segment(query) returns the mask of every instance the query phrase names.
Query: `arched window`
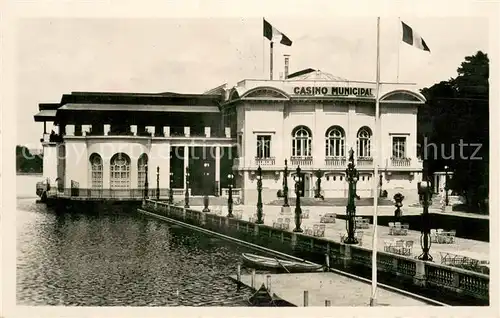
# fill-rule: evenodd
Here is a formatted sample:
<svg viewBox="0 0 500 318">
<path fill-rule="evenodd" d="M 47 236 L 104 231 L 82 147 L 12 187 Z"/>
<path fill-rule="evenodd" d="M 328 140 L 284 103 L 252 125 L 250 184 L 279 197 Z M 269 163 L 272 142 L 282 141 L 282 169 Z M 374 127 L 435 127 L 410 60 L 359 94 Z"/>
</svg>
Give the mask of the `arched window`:
<svg viewBox="0 0 500 318">
<path fill-rule="evenodd" d="M 138 162 L 138 188 L 143 188 L 145 187 L 146 171 L 146 166 L 148 162 L 148 158 L 146 154 L 143 154 L 139 157 Z"/>
<path fill-rule="evenodd" d="M 328 157 L 345 157 L 345 136 L 344 132 L 342 128 L 338 126 L 333 126 L 327 130 L 325 137 L 326 138 L 325 143 L 325 155 Z"/>
<path fill-rule="evenodd" d="M 93 153 L 89 158 L 91 174 L 91 188 L 94 189 L 102 189 L 103 185 L 103 164 L 101 156 L 99 154 Z"/>
<path fill-rule="evenodd" d="M 110 184 L 112 189 L 119 189 L 130 188 L 130 158 L 126 154 L 122 153 L 117 153 L 111 158 L 110 165 Z"/>
<path fill-rule="evenodd" d="M 297 126 L 292 133 L 292 157 L 308 157 L 312 156 L 312 134 L 310 130 L 305 126 Z"/>
<path fill-rule="evenodd" d="M 357 138 L 357 156 L 360 157 L 371 157 L 371 138 L 372 134 L 370 129 L 367 127 L 363 127 L 358 131 Z"/>
</svg>

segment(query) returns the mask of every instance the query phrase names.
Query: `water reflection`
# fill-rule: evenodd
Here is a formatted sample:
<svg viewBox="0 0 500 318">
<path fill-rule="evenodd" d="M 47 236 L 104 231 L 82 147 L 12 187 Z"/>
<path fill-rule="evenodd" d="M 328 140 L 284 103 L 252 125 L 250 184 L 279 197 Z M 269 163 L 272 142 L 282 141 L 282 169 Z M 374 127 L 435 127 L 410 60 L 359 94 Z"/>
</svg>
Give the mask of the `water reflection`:
<svg viewBox="0 0 500 318">
<path fill-rule="evenodd" d="M 251 291 L 244 289 L 238 292 L 235 286 L 226 276 L 234 273 L 241 253 L 247 251 L 242 247 L 231 245 L 227 242 L 158 221 L 117 211 L 90 215 L 65 213 L 56 214 L 31 200 L 18 200 L 17 215 L 17 300 L 20 305 L 141 306 L 244 305 Z"/>
</svg>

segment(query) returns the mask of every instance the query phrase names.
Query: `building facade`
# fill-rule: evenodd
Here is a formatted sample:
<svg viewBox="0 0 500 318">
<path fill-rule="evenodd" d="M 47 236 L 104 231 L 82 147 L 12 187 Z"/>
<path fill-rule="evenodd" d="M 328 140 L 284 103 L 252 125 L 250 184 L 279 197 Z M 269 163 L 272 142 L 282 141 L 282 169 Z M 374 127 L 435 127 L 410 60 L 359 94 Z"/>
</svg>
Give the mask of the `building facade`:
<svg viewBox="0 0 500 318">
<path fill-rule="evenodd" d="M 76 187 L 83 189 L 140 189 L 144 187 L 147 169 L 150 188 L 173 189 L 180 195 L 187 186 L 192 195 L 226 195 L 229 183 L 227 175 L 234 173 L 236 191 L 247 205 L 257 201 L 256 170 L 260 166 L 263 172 L 263 203 L 277 199 L 277 193 L 283 186 L 285 159 L 289 170 L 288 187 L 293 190 L 295 168 L 300 167 L 304 181 L 301 185 L 304 197 L 313 197 L 316 191 L 318 174 L 321 178 L 321 194 L 325 197 L 346 197 L 348 186 L 345 175 L 349 150 L 353 149 L 356 166 L 360 173 L 357 190 L 360 197 L 372 197 L 377 184 L 391 196 L 399 191 L 408 198 L 417 200 L 417 182 L 421 180 L 422 163 L 417 157 L 417 144 L 416 140 L 418 107 L 426 101 L 413 85 L 397 84 L 380 84 L 380 152 L 377 156 L 374 137 L 376 83 L 348 81 L 319 71 L 309 70 L 287 76 L 285 80 L 243 80 L 233 87 L 220 86 L 204 94 L 191 95 L 168 93 L 159 94 L 75 93 L 64 95 L 59 104 L 39 104 L 40 112 L 34 120 L 44 122 L 44 178 L 57 181 L 61 188 Z M 45 123 L 53 121 L 56 128 L 52 137 L 46 132 Z M 374 175 L 374 165 L 379 165 L 379 176 Z"/>
</svg>

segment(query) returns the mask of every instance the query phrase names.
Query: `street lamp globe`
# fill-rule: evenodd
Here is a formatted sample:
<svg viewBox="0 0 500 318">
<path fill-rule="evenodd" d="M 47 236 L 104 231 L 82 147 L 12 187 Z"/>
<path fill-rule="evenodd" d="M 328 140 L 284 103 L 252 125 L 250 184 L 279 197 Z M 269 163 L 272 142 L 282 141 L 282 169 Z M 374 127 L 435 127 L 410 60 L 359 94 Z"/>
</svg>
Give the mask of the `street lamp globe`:
<svg viewBox="0 0 500 318">
<path fill-rule="evenodd" d="M 429 182 L 427 181 L 423 181 L 420 183 L 420 187 L 422 191 L 426 191 L 429 187 Z"/>
<path fill-rule="evenodd" d="M 256 178 L 257 180 L 261 180 L 261 176 L 257 175 Z"/>
</svg>

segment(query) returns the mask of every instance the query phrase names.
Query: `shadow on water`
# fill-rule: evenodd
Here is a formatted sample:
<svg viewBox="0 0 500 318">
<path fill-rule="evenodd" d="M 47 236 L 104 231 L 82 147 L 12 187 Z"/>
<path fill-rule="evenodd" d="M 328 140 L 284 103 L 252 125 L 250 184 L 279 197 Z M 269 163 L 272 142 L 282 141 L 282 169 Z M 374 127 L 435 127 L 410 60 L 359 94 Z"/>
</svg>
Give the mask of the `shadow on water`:
<svg viewBox="0 0 500 318">
<path fill-rule="evenodd" d="M 251 290 L 244 288 L 238 291 L 235 284 L 226 277 L 235 273 L 242 252 L 251 252 L 244 248 L 216 238 L 149 218 L 139 217 L 121 209 L 105 209 L 88 213 L 55 211 L 31 200 L 18 200 L 17 211 L 17 300 L 20 305 L 110 306 L 246 306 Z"/>
</svg>

